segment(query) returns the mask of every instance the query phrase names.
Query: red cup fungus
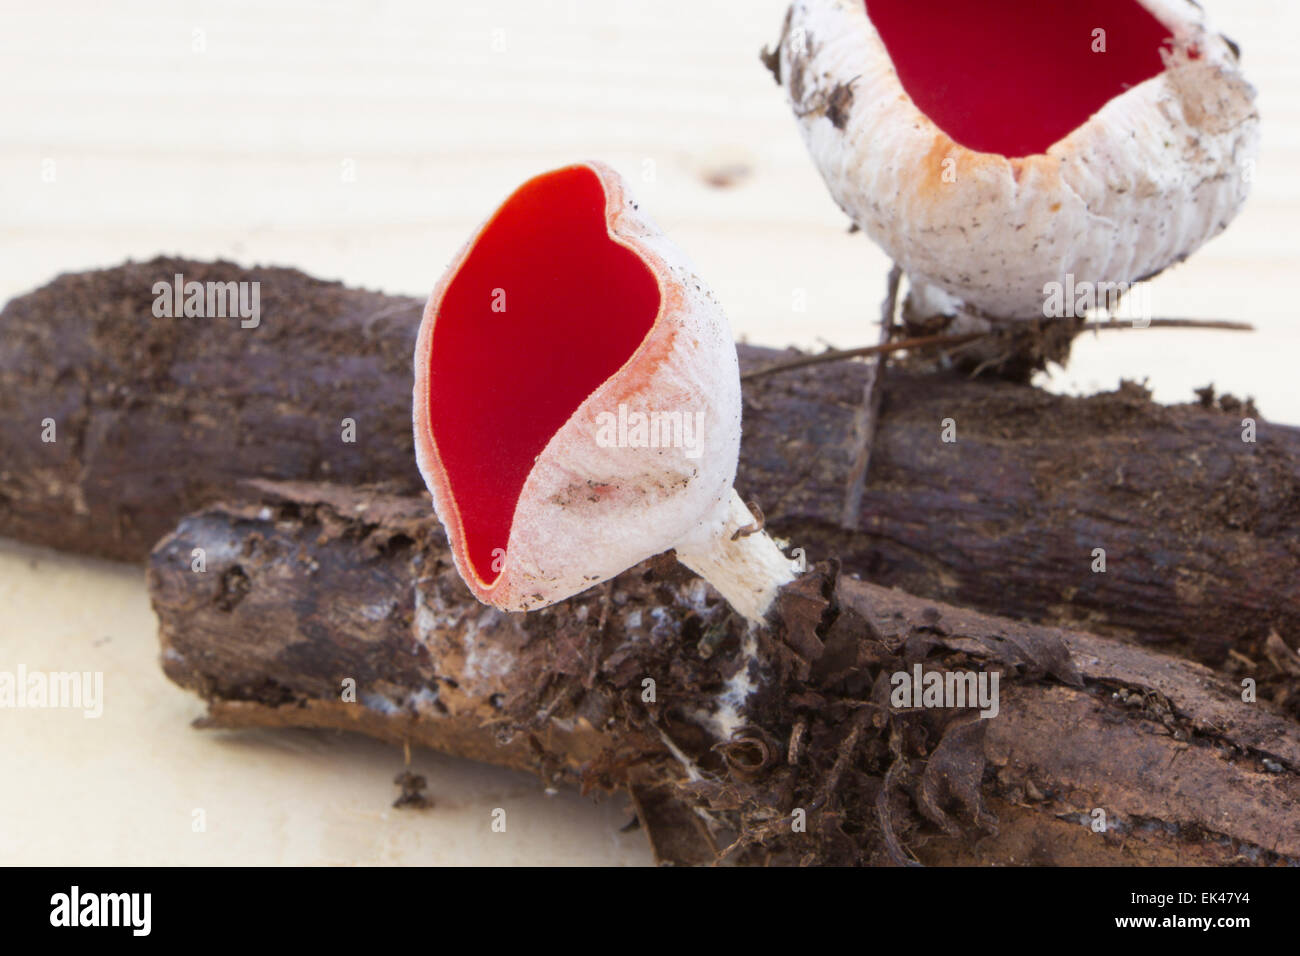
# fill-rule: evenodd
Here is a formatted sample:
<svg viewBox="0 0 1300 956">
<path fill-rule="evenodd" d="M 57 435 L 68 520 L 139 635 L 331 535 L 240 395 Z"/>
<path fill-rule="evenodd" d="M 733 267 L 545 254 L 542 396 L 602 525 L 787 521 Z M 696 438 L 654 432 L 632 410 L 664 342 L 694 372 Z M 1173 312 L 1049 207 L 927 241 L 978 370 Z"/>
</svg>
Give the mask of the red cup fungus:
<svg viewBox="0 0 1300 956">
<path fill-rule="evenodd" d="M 625 182 L 610 168 L 595 162 L 565 167 L 531 179 L 516 190 L 461 250 L 437 285 L 426 306 L 415 353 L 414 430 L 418 463 L 448 535 L 458 571 L 479 600 L 505 610 L 527 611 L 567 598 L 667 549 L 713 584 L 738 611 L 761 621 L 779 587 L 794 578 L 794 566 L 765 533 L 735 535 L 755 520 L 733 489 L 739 449 L 741 409 L 737 356 L 728 325 L 713 295 L 686 259 L 630 197 Z"/>
<path fill-rule="evenodd" d="M 1247 195 L 1259 133 L 1254 91 L 1240 73 L 1236 46 L 1208 28 L 1198 4 L 1174 0 L 794 0 L 781 37 L 778 73 L 813 159 L 839 206 L 907 272 L 912 294 L 908 303 L 923 314 L 962 314 L 975 319 L 1042 319 L 1050 286 L 1066 282 L 1132 284 L 1182 260 L 1231 221 Z"/>
</svg>

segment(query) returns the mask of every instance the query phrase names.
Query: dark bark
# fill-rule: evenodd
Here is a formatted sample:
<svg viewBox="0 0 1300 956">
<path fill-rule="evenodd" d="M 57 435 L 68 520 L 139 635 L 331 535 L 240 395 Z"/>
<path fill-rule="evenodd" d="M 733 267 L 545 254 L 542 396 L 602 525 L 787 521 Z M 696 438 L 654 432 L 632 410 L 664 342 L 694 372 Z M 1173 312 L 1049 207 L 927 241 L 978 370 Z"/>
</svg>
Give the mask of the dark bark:
<svg viewBox="0 0 1300 956">
<path fill-rule="evenodd" d="M 410 431 L 410 367 L 420 303 L 313 279 L 295 270 L 160 258 L 101 271 L 64 275 L 36 292 L 12 300 L 0 315 L 0 534 L 75 552 L 138 561 L 183 514 L 230 493 L 236 481 L 252 477 L 317 477 L 348 483 L 388 481 L 408 491 L 419 487 Z M 261 322 L 256 329 L 243 329 L 238 318 L 155 318 L 153 284 L 179 274 L 193 281 L 260 281 Z M 341 441 L 344 418 L 357 421 L 356 443 Z M 43 418 L 57 422 L 57 441 L 41 441 Z"/>
<path fill-rule="evenodd" d="M 1300 728 L 1267 702 L 1243 703 L 1240 687 L 1191 662 L 1104 637 L 992 617 L 857 581 L 823 565 L 801 578 L 780 596 L 771 629 L 750 632 L 688 572 L 660 556 L 560 605 L 527 614 L 506 615 L 476 603 L 457 577 L 427 501 L 322 485 L 260 483 L 244 503 L 216 505 L 186 519 L 152 554 L 148 575 L 169 678 L 205 696 L 213 727 L 282 726 L 347 729 L 537 772 L 548 782 L 630 791 L 659 858 L 680 862 L 867 862 L 1116 864 L 1290 863 L 1300 859 Z M 999 672 L 1001 712 L 986 721 L 960 709 L 897 710 L 889 703 L 890 675 L 920 663 L 926 671 Z M 728 681 L 742 671 L 754 685 L 733 727 L 719 724 Z M 348 678 L 356 682 L 356 702 L 342 699 Z M 1264 664 L 1254 676 L 1265 687 L 1273 675 Z M 645 700 L 646 678 L 655 681 L 655 700 Z M 193 570 L 198 548 L 206 570 Z M 1102 811 L 1106 832 L 1092 830 Z M 805 830 L 790 825 L 802 810 Z"/>
<path fill-rule="evenodd" d="M 746 382 L 745 435 L 737 488 L 761 506 L 772 528 L 806 549 L 812 560 L 838 557 L 846 570 L 879 583 L 1017 618 L 1076 625 L 1223 663 L 1231 649 L 1257 663 L 1269 633 L 1300 634 L 1300 430 L 1260 422 L 1258 443 L 1243 443 L 1241 419 L 1254 411 L 1228 399 L 1202 407 L 1160 407 L 1136 386 L 1085 399 L 1063 398 L 1020 386 L 893 370 L 887 377 L 856 531 L 840 527 L 860 448 L 854 440 L 868 366 L 844 361 Z M 0 315 L 0 534 L 83 553 L 138 561 L 185 513 L 236 494 L 238 482 L 249 477 L 382 484 L 395 493 L 419 492 L 410 433 L 410 359 L 421 303 L 315 280 L 296 271 L 163 259 L 62 278 L 13 302 Z M 180 272 L 189 280 L 261 280 L 261 326 L 243 330 L 236 319 L 155 319 L 152 284 Z M 742 364 L 754 369 L 781 354 L 741 345 Z M 57 421 L 58 441 L 40 441 L 44 418 Z M 941 442 L 941 422 L 952 418 L 958 441 Z M 356 421 L 356 443 L 341 440 L 344 418 Z M 1106 573 L 1092 572 L 1095 548 L 1105 549 Z"/>
</svg>

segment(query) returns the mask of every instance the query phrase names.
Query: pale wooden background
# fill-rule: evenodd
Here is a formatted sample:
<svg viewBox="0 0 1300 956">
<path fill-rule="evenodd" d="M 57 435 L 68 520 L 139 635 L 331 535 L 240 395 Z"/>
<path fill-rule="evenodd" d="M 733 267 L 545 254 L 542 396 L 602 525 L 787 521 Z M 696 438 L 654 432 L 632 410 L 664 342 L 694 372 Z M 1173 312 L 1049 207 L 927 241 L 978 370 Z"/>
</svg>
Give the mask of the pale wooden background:
<svg viewBox="0 0 1300 956">
<path fill-rule="evenodd" d="M 785 0 L 727 3 L 693 0 L 515 0 L 488 2 L 162 2 L 20 4 L 9 0 L 0 45 L 0 301 L 64 272 L 168 253 L 280 264 L 386 291 L 424 295 L 469 232 L 520 180 L 580 157 L 604 159 L 631 179 L 641 200 L 712 282 L 739 336 L 767 344 L 861 344 L 871 339 L 887 261 L 863 236 L 851 236 L 808 159 L 778 90 L 756 56 L 778 34 Z M 198 703 L 165 682 L 156 667 L 154 624 L 138 569 L 73 560 L 0 544 L 0 668 L 104 669 L 109 708 L 98 723 L 69 714 L 0 711 L 0 862 L 645 862 L 642 838 L 615 832 L 625 818 L 620 805 L 592 806 L 570 795 L 545 797 L 530 779 L 423 754 L 418 760 L 441 807 L 423 815 L 388 810 L 400 755 L 372 743 L 301 734 L 210 735 L 187 729 Z M 1153 285 L 1156 314 L 1249 319 L 1261 328 L 1254 336 L 1196 332 L 1115 333 L 1081 344 L 1068 371 L 1051 376 L 1049 388 L 1087 391 L 1113 386 L 1120 377 L 1148 378 L 1162 401 L 1183 401 L 1204 383 L 1256 398 L 1265 417 L 1300 424 L 1295 283 L 1300 273 L 1300 62 L 1292 48 L 1300 29 L 1300 8 L 1291 0 L 1207 0 L 1218 25 L 1243 46 L 1247 71 L 1259 88 L 1266 137 L 1254 195 L 1230 231 Z M 509 809 L 509 832 L 490 834 L 487 814 L 498 805 Z M 208 809 L 208 833 L 190 833 L 191 809 Z"/>
</svg>

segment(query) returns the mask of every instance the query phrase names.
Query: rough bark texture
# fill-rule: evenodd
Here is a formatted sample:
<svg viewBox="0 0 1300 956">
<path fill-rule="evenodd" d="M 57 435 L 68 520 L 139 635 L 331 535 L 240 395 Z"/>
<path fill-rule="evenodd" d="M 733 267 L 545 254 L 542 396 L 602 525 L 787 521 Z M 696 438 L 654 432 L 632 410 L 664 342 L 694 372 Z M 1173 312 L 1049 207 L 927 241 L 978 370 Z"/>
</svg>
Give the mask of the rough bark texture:
<svg viewBox="0 0 1300 956">
<path fill-rule="evenodd" d="M 1239 686 L 1194 663 L 1110 638 L 983 615 L 852 579 L 832 566 L 818 566 L 782 592 L 771 629 L 748 629 L 697 579 L 663 556 L 569 601 L 528 615 L 507 615 L 476 603 L 457 577 L 426 499 L 301 483 L 256 483 L 243 503 L 216 505 L 183 520 L 150 557 L 149 578 L 168 676 L 208 700 L 210 727 L 295 726 L 353 730 L 537 772 L 549 782 L 629 790 L 659 859 L 672 862 L 1153 864 L 1272 863 L 1300 861 L 1300 728 L 1269 702 L 1245 703 Z M 1000 673 L 1000 712 L 987 721 L 962 708 L 899 709 L 890 703 L 891 675 L 920 664 L 925 671 Z M 1294 680 L 1283 663 L 1262 663 L 1253 677 L 1280 697 Z M 344 699 L 348 679 L 356 682 L 355 703 Z"/>
<path fill-rule="evenodd" d="M 247 477 L 312 477 L 350 483 L 390 481 L 407 491 L 420 488 L 410 432 L 411 357 L 421 303 L 312 279 L 295 270 L 160 258 L 101 271 L 64 275 L 38 291 L 12 300 L 0 315 L 0 534 L 71 551 L 124 560 L 140 560 L 181 515 L 230 493 L 235 482 Z M 238 318 L 155 318 L 153 283 L 171 283 L 176 273 L 194 282 L 260 281 L 260 325 L 244 330 Z M 43 443 L 41 422 L 50 417 L 57 424 L 57 441 Z M 342 442 L 344 418 L 356 421 L 356 442 Z"/>
<path fill-rule="evenodd" d="M 1258 443 L 1243 443 L 1241 419 L 1254 410 L 1231 399 L 1173 408 L 1157 406 L 1136 386 L 1086 399 L 1058 398 L 1033 389 L 948 375 L 889 374 L 857 531 L 839 527 L 857 446 L 855 417 L 868 367 L 842 362 L 755 380 L 745 386 L 745 434 L 738 489 L 761 506 L 774 530 L 799 541 L 813 561 L 838 556 L 845 570 L 882 584 L 1012 617 L 1068 624 L 1189 654 L 1230 668 L 1259 665 L 1272 632 L 1294 644 L 1300 633 L 1300 430 L 1259 422 Z M 242 478 L 329 480 L 342 484 L 383 483 L 393 492 L 419 492 L 410 433 L 410 359 L 421 303 L 316 280 L 294 270 L 162 259 L 69 276 L 11 302 L 0 316 L 0 534 L 74 551 L 136 561 L 186 513 L 234 494 Z M 261 325 L 242 330 L 237 319 L 156 319 L 152 286 L 178 273 L 197 281 L 261 281 Z M 780 353 L 740 346 L 746 369 L 772 362 Z M 40 440 L 45 418 L 57 422 L 57 442 Z M 356 421 L 356 443 L 342 441 L 343 419 Z M 943 420 L 953 419 L 957 441 L 941 441 Z M 1105 549 L 1106 573 L 1092 572 L 1096 548 Z"/>
</svg>

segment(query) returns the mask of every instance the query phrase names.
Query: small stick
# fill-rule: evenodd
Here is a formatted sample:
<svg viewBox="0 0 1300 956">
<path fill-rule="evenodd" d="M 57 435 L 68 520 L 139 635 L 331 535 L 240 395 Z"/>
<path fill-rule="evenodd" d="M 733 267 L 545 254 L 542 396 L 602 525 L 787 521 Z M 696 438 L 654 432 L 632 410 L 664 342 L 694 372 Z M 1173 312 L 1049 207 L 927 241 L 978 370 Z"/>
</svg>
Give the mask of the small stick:
<svg viewBox="0 0 1300 956">
<path fill-rule="evenodd" d="M 955 335 L 934 335 L 903 339 L 877 345 L 841 350 L 831 350 L 758 369 L 742 374 L 741 381 L 749 381 L 768 375 L 804 367 L 851 358 L 890 354 L 900 351 L 925 351 L 957 346 L 999 334 L 1001 329 Z M 1252 332 L 1256 330 L 1252 323 L 1221 320 L 1204 320 L 1173 318 L 1158 318 L 1137 326 L 1134 320 L 1112 320 L 1085 323 L 1079 331 L 1106 331 L 1157 328 L 1182 328 Z"/>
<path fill-rule="evenodd" d="M 936 347 L 955 346 L 986 337 L 990 332 L 976 332 L 957 335 L 933 335 L 899 340 L 880 345 L 842 350 L 833 350 L 769 366 L 742 374 L 741 381 L 753 380 L 767 375 L 813 365 L 856 357 L 880 355 L 909 350 L 923 350 Z"/>
<path fill-rule="evenodd" d="M 820 810 L 833 795 L 855 753 L 863 731 L 873 715 L 873 710 L 869 707 L 864 707 L 855 713 L 850 722 L 849 730 L 837 748 L 837 756 L 828 774 L 810 804 L 808 809 L 813 811 Z"/>
<path fill-rule="evenodd" d="M 1095 331 L 1155 328 L 1186 328 L 1208 330 L 1222 330 L 1252 332 L 1256 330 L 1252 323 L 1226 320 L 1205 320 L 1181 318 L 1153 318 L 1139 326 L 1135 320 L 1114 320 L 1087 322 L 1083 327 L 1083 331 Z"/>
<path fill-rule="evenodd" d="M 847 530 L 856 530 L 881 406 L 884 372 L 888 357 L 888 353 L 881 353 L 871 367 L 864 383 L 862 403 L 856 415 L 856 449 L 847 485 L 840 521 L 841 527 Z M 887 281 L 887 293 L 882 308 L 879 344 L 887 344 L 893 334 L 899 289 L 902 273 L 901 268 L 896 264 L 889 270 Z"/>
</svg>

